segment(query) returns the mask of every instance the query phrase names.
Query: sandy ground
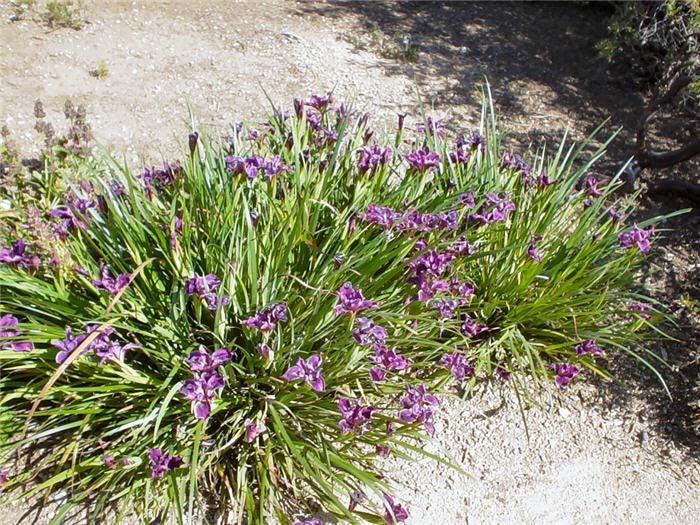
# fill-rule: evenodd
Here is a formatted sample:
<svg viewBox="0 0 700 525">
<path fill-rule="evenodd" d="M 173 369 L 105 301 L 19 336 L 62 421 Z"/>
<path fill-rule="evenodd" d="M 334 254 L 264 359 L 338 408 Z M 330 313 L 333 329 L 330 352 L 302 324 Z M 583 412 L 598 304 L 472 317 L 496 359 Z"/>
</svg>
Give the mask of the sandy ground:
<svg viewBox="0 0 700 525">
<path fill-rule="evenodd" d="M 426 7 L 382 4 L 240 3 L 194 0 L 175 2 L 85 1 L 88 25 L 81 31 L 66 29 L 50 30 L 32 18 L 10 23 L 8 3 L 0 1 L 0 122 L 8 125 L 28 153 L 37 144 L 32 115 L 34 99 L 42 99 L 50 120 L 59 125 L 65 98 L 85 104 L 99 147 L 124 155 L 132 166 L 173 156 L 189 128 L 188 105 L 196 116 L 199 127 L 221 134 L 231 122 L 259 120 L 271 108 L 263 91 L 277 104 L 289 105 L 293 97 L 334 89 L 338 99 L 354 100 L 362 107 L 371 108 L 379 126 L 393 123 L 397 111 L 416 111 L 418 93 L 437 115 L 450 117 L 466 130 L 475 126 L 479 111 L 475 94 L 482 75 L 487 74 L 515 145 L 541 144 L 554 139 L 568 127 L 578 139 L 609 115 L 613 126 L 627 123 L 636 102 L 608 80 L 591 47 L 605 26 L 583 6 L 468 4 Z M 396 495 L 410 509 L 412 525 L 480 523 L 696 523 L 700 510 L 700 468 L 698 440 L 680 428 L 669 402 L 645 372 L 635 371 L 630 377 L 643 383 L 629 388 L 600 382 L 580 383 L 562 393 L 546 385 L 540 399 L 526 410 L 527 434 L 512 389 L 497 384 L 465 401 L 445 395 L 437 423 L 438 433 L 427 449 L 447 455 L 474 477 L 466 478 L 424 459 L 410 465 L 389 460 L 385 467 L 399 487 Z M 368 17 L 390 34 L 393 29 L 411 34 L 419 50 L 416 62 L 406 63 L 385 57 L 365 34 Z M 0 513 L 0 524 L 35 523 L 34 517 L 23 517 L 23 506 L 14 506 Z M 692 265 L 697 276 L 697 252 L 666 258 L 661 254 L 656 265 Z M 667 348 L 686 356 L 698 350 L 692 338 Z M 109 75 L 101 80 L 88 74 L 104 61 Z"/>
</svg>

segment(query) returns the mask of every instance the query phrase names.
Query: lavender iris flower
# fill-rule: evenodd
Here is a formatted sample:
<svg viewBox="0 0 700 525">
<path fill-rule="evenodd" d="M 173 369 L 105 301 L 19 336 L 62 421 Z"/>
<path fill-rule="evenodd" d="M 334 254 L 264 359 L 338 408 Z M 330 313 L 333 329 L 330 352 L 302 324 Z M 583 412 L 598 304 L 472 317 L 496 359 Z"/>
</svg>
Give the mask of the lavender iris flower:
<svg viewBox="0 0 700 525">
<path fill-rule="evenodd" d="M 270 331 L 280 322 L 287 321 L 287 304 L 284 302 L 268 306 L 242 322 L 243 325 L 249 328 L 255 328 L 261 331 Z"/>
<path fill-rule="evenodd" d="M 210 355 L 204 346 L 202 344 L 197 350 L 193 351 L 185 358 L 185 364 L 186 362 L 192 371 L 199 372 L 210 372 L 212 371 L 227 361 L 231 359 L 232 355 L 230 351 L 225 348 L 221 348 L 215 351 Z"/>
<path fill-rule="evenodd" d="M 566 387 L 571 381 L 579 372 L 578 368 L 575 366 L 567 363 L 557 364 L 559 363 L 554 363 L 549 366 L 555 373 L 555 377 L 554 381 L 556 386 L 560 388 Z"/>
<path fill-rule="evenodd" d="M 449 370 L 454 378 L 458 380 L 468 376 L 472 375 L 474 371 L 474 367 L 469 364 L 466 359 L 465 356 L 455 351 L 450 354 L 445 354 L 441 357 L 440 362 L 443 366 Z"/>
<path fill-rule="evenodd" d="M 359 154 L 358 166 L 360 173 L 365 174 L 366 172 L 370 176 L 374 175 L 377 170 L 388 163 L 391 158 L 392 150 L 390 147 L 382 148 L 375 142 L 371 146 L 358 149 L 357 153 Z"/>
<path fill-rule="evenodd" d="M 494 222 L 504 221 L 507 217 L 507 212 L 516 210 L 514 203 L 495 194 L 490 193 L 485 195 L 486 200 L 481 206 L 478 212 L 469 216 L 470 219 L 484 224 L 490 224 Z"/>
<path fill-rule="evenodd" d="M 361 345 L 370 345 L 376 343 L 383 343 L 387 337 L 387 332 L 383 327 L 376 324 L 370 319 L 363 317 L 358 317 L 353 321 L 356 327 L 352 332 L 352 336 L 355 341 Z"/>
<path fill-rule="evenodd" d="M 355 400 L 353 405 L 348 398 L 338 397 L 338 405 L 342 418 L 338 424 L 344 433 L 355 431 L 360 435 L 371 427 L 370 419 L 372 414 L 376 409 L 370 406 L 364 406 L 360 404 L 359 400 Z"/>
<path fill-rule="evenodd" d="M 372 203 L 368 204 L 366 212 L 358 214 L 358 218 L 370 224 L 374 224 L 379 226 L 386 230 L 391 229 L 398 220 L 402 218 L 403 214 L 389 207 L 382 207 Z"/>
<path fill-rule="evenodd" d="M 420 133 L 424 133 L 427 135 L 431 135 L 436 134 L 440 139 L 444 138 L 444 133 L 442 130 L 444 127 L 444 121 L 441 119 L 435 120 L 430 116 L 426 116 L 425 123 L 423 124 L 418 124 L 416 127 L 416 132 Z"/>
<path fill-rule="evenodd" d="M 70 354 L 84 341 L 88 334 L 82 334 L 77 336 L 73 336 L 71 327 L 66 327 L 65 332 L 65 340 L 52 340 L 50 344 L 60 350 L 55 357 L 56 364 L 62 364 Z M 86 353 L 88 349 L 84 349 L 82 353 Z"/>
<path fill-rule="evenodd" d="M 403 508 L 402 505 L 395 503 L 394 499 L 389 494 L 385 493 L 383 495 L 385 502 L 385 506 L 386 510 L 383 517 L 387 525 L 395 525 L 396 523 L 403 522 L 408 519 L 409 515 L 406 509 Z"/>
<path fill-rule="evenodd" d="M 433 414 L 432 407 L 440 405 L 436 397 L 426 391 L 425 383 L 414 387 L 407 387 L 407 391 L 402 397 L 400 401 L 403 409 L 399 411 L 398 418 L 407 423 L 421 422 L 430 435 L 434 434 L 435 429 L 430 420 Z"/>
<path fill-rule="evenodd" d="M 396 353 L 395 349 L 390 349 L 382 344 L 376 343 L 372 345 L 375 355 L 368 357 L 376 366 L 371 368 L 369 372 L 372 380 L 377 381 L 384 379 L 386 371 L 398 371 L 406 369 L 411 362 L 404 356 Z"/>
<path fill-rule="evenodd" d="M 599 356 L 603 355 L 601 349 L 597 347 L 595 339 L 588 339 L 583 342 L 576 345 L 575 350 L 577 356 L 589 355 Z"/>
<path fill-rule="evenodd" d="M 22 331 L 16 328 L 19 322 L 17 318 L 9 314 L 0 317 L 0 339 L 5 338 L 13 338 L 21 335 Z M 8 341 L 0 344 L 0 349 L 9 349 L 16 352 L 21 352 L 30 351 L 34 348 L 31 342 Z"/>
<path fill-rule="evenodd" d="M 535 180 L 536 185 L 541 188 L 546 188 L 556 183 L 558 181 L 554 180 L 551 180 L 546 173 L 542 172 Z"/>
<path fill-rule="evenodd" d="M 324 524 L 320 519 L 316 518 L 310 518 L 307 520 L 301 521 L 297 521 L 293 522 L 293 525 L 324 525 Z"/>
<path fill-rule="evenodd" d="M 337 292 L 338 299 L 338 303 L 334 308 L 337 316 L 346 313 L 357 313 L 364 310 L 378 307 L 376 302 L 364 299 L 362 292 L 359 288 L 355 290 L 350 282 L 345 282 Z"/>
<path fill-rule="evenodd" d="M 405 157 L 411 167 L 419 172 L 423 172 L 436 169 L 440 164 L 440 158 L 439 154 L 430 151 L 426 148 L 421 148 L 412 153 L 406 155 Z"/>
<path fill-rule="evenodd" d="M 151 474 L 151 479 L 161 478 L 168 472 L 183 465 L 184 463 L 181 458 L 164 453 L 163 453 L 161 449 L 155 448 L 149 448 L 149 454 Z"/>
<path fill-rule="evenodd" d="M 210 416 L 211 410 L 211 403 L 214 398 L 216 391 L 224 388 L 224 379 L 218 372 L 212 371 L 208 371 L 196 374 L 191 378 L 184 381 L 179 391 L 186 399 L 193 401 L 193 410 L 195 418 L 206 420 Z"/>
<path fill-rule="evenodd" d="M 461 327 L 460 332 L 466 337 L 474 337 L 480 333 L 488 330 L 487 326 L 479 323 L 473 319 L 467 314 L 465 314 L 463 323 Z"/>
<path fill-rule="evenodd" d="M 26 242 L 21 237 L 11 243 L 11 247 L 6 247 L 0 248 L 0 263 L 8 264 L 14 267 L 31 271 L 37 271 L 39 266 L 39 256 L 35 254 L 26 253 Z"/>
<path fill-rule="evenodd" d="M 91 280 L 94 286 L 99 290 L 106 290 L 110 295 L 115 295 L 129 283 L 131 276 L 129 273 L 119 274 L 116 278 L 112 276 L 109 265 L 105 265 L 102 261 L 100 264 L 100 279 L 93 279 Z"/>
<path fill-rule="evenodd" d="M 598 185 L 599 181 L 593 176 L 589 176 L 585 181 L 586 192 L 589 197 L 598 197 L 603 195 L 601 191 L 598 189 Z"/>
<path fill-rule="evenodd" d="M 631 231 L 618 234 L 618 239 L 619 245 L 626 248 L 630 248 L 636 245 L 639 250 L 644 253 L 648 253 L 651 249 L 650 238 L 655 234 L 655 226 L 652 225 L 646 229 L 641 229 L 635 223 Z"/>
<path fill-rule="evenodd" d="M 298 359 L 296 364 L 290 367 L 281 377 L 288 381 L 294 381 L 302 378 L 313 390 L 320 392 L 325 389 L 325 382 L 321 374 L 322 372 L 320 367 L 322 359 L 320 355 L 316 354 L 309 357 L 306 361 L 302 358 Z"/>
<path fill-rule="evenodd" d="M 198 295 L 205 303 L 208 310 L 215 310 L 220 306 L 226 306 L 229 302 L 229 297 L 225 295 L 220 298 L 214 291 L 220 286 L 221 282 L 215 274 L 209 274 L 203 277 L 195 272 L 194 276 L 186 280 L 184 290 L 186 295 Z"/>
</svg>

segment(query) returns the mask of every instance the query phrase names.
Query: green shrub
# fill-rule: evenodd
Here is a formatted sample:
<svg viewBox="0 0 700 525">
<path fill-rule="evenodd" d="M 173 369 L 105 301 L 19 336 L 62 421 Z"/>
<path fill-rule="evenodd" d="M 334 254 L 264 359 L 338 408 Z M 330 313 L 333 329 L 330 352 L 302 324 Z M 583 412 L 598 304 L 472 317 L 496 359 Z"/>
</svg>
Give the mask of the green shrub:
<svg viewBox="0 0 700 525">
<path fill-rule="evenodd" d="M 93 166 L 45 215 L 55 237 L 53 253 L 36 258 L 33 246 L 7 240 L 0 257 L 0 311 L 5 341 L 0 352 L 0 455 L 8 465 L 15 452 L 41 451 L 29 470 L 5 471 L 5 499 L 64 490 L 68 495 L 54 522 L 82 505 L 91 504 L 91 519 L 118 521 L 136 513 L 145 521 L 167 513 L 184 522 L 206 494 L 218 507 L 232 509 L 237 522 L 267 523 L 274 514 L 283 523 L 322 509 L 347 522 L 402 520 L 405 510 L 390 499 L 390 485 L 372 466 L 375 456 L 420 451 L 423 432 L 432 433 L 438 393 L 454 379 L 467 388 L 494 375 L 520 389 L 522 373 L 552 379 L 562 388 L 581 370 L 604 374 L 605 362 L 623 350 L 650 364 L 631 345 L 663 314 L 627 289 L 648 245 L 652 230 L 623 223 L 634 202 L 615 202 L 616 179 L 604 188 L 592 178 L 576 188 L 603 149 L 575 168 L 580 149 L 560 147 L 550 159 L 539 153 L 529 166 L 516 155 L 500 153 L 500 137 L 493 121 L 484 119 L 480 131 L 452 142 L 442 136 L 441 122 L 426 118 L 413 141 L 404 139 L 402 117 L 392 148 L 410 151 L 406 156 L 373 141 L 367 118 L 318 96 L 305 104 L 297 100 L 291 118 L 277 110 L 262 130 L 236 128 L 223 144 L 192 133 L 184 161 L 136 174 L 114 163 Z"/>
</svg>

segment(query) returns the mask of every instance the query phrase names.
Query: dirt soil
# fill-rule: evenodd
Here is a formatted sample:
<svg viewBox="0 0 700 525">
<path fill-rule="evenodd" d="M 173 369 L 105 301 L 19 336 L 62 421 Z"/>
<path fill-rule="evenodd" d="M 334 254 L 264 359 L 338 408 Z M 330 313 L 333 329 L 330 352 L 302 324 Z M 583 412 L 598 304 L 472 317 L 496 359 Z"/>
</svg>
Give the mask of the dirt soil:
<svg viewBox="0 0 700 525">
<path fill-rule="evenodd" d="M 270 111 L 270 104 L 290 106 L 293 98 L 333 90 L 337 99 L 353 101 L 372 112 L 377 127 L 394 125 L 397 111 L 419 116 L 419 97 L 435 116 L 448 118 L 453 129 L 474 129 L 479 117 L 479 89 L 486 75 L 511 146 L 519 150 L 554 145 L 566 130 L 578 141 L 608 117 L 607 132 L 624 127 L 597 173 L 607 175 L 630 154 L 631 128 L 643 99 L 622 76 L 608 70 L 593 47 L 604 34 L 609 11 L 594 3 L 334 3 L 187 1 L 102 1 L 84 2 L 87 24 L 82 30 L 48 29 L 34 13 L 12 22 L 9 2 L 0 0 L 0 123 L 7 125 L 28 156 L 39 147 L 32 114 L 34 100 L 42 99 L 49 119 L 60 126 L 66 98 L 85 105 L 99 148 L 122 155 L 134 167 L 174 157 L 191 126 L 188 107 L 196 117 L 196 128 L 222 134 L 233 121 L 258 121 Z M 580 381 L 563 392 L 544 385 L 540 399 L 525 406 L 526 426 L 511 388 L 494 384 L 466 400 L 444 395 L 435 439 L 426 445 L 430 451 L 445 454 L 473 476 L 468 479 L 431 461 L 384 463 L 388 477 L 398 485 L 397 498 L 410 509 L 409 524 L 518 523 L 696 523 L 700 510 L 700 439 L 692 427 L 690 403 L 698 373 L 700 216 L 695 212 L 665 224 L 671 229 L 640 276 L 640 283 L 679 316 L 675 342 L 650 342 L 647 349 L 661 354 L 672 367 L 663 371 L 671 399 L 654 376 L 627 357 L 610 354 L 611 365 L 623 382 Z M 0 525 L 40 522 L 49 518 L 26 514 L 26 506 L 18 505 L 0 514 Z M 687 204 L 646 200 L 641 214 L 667 213 Z M 103 79 L 89 75 L 102 61 L 109 72 Z"/>
</svg>

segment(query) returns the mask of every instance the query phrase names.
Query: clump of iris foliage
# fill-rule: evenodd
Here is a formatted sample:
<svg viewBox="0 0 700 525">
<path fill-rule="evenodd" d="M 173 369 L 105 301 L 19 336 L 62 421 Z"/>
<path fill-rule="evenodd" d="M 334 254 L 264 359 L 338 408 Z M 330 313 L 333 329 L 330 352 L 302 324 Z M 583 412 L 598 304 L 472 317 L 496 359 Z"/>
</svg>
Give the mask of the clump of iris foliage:
<svg viewBox="0 0 700 525">
<path fill-rule="evenodd" d="M 182 160 L 136 174 L 112 161 L 88 162 L 60 200 L 43 209 L 42 221 L 54 240 L 41 246 L 19 222 L 0 250 L 0 464 L 5 501 L 43 494 L 64 494 L 55 522 L 86 505 L 94 522 L 170 516 L 185 522 L 205 500 L 230 512 L 239 523 L 317 522 L 321 510 L 345 522 L 393 523 L 404 520 L 411 510 L 393 499 L 390 483 L 373 468 L 375 457 L 421 451 L 420 441 L 440 431 L 432 420 L 441 407 L 436 395 L 455 382 L 468 391 L 478 381 L 497 378 L 522 392 L 524 375 L 548 379 L 560 387 L 605 370 L 606 363 L 625 351 L 652 365 L 633 351 L 642 331 L 663 316 L 649 301 L 630 291 L 634 272 L 653 242 L 653 225 L 627 223 L 635 199 L 616 199 L 617 177 L 606 185 L 589 176 L 589 168 L 604 153 L 602 148 L 582 161 L 583 146 L 535 155 L 529 162 L 502 149 L 491 111 L 484 111 L 480 129 L 452 139 L 444 135 L 442 122 L 426 117 L 411 125 L 402 117 L 389 145 L 371 131 L 369 117 L 318 95 L 307 101 L 296 100 L 290 114 L 279 110 L 259 129 L 234 127 L 231 136 L 217 142 L 192 132 Z M 30 469 L 12 460 L 32 453 Z"/>
</svg>

